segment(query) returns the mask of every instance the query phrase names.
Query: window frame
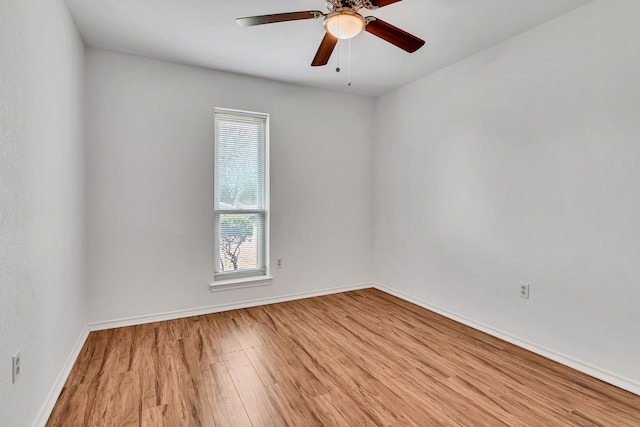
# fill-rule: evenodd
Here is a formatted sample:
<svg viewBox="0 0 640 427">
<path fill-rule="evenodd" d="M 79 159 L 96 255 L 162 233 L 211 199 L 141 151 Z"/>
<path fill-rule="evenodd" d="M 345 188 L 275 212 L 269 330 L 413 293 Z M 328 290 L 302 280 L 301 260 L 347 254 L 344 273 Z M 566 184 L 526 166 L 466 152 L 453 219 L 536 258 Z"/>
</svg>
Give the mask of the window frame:
<svg viewBox="0 0 640 427">
<path fill-rule="evenodd" d="M 213 163 L 213 235 L 214 253 L 213 258 L 214 266 L 213 283 L 209 284 L 212 291 L 233 288 L 271 284 L 271 278 L 269 274 L 269 238 L 270 206 L 269 164 L 270 130 L 270 117 L 268 113 L 264 113 L 224 108 L 214 108 Z M 218 131 L 217 126 L 218 114 L 239 117 L 248 117 L 263 121 L 264 138 L 258 140 L 258 170 L 262 165 L 262 184 L 258 189 L 258 200 L 263 200 L 263 208 L 235 209 L 219 209 L 219 202 L 220 192 L 218 188 L 219 177 L 218 156 Z M 221 259 L 219 229 L 221 215 L 257 215 L 257 226 L 256 239 L 263 239 L 263 244 L 257 243 L 257 261 L 259 265 L 257 269 L 247 269 L 239 271 L 231 271 L 223 272 L 219 271 Z"/>
</svg>

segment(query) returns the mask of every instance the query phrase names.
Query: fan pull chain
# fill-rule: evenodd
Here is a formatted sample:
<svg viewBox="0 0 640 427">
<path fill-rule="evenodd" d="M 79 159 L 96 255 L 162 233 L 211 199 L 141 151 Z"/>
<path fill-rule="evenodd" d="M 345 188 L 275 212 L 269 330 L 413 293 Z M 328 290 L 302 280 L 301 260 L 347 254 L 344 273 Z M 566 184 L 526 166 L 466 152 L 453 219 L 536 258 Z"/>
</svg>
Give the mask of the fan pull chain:
<svg viewBox="0 0 640 427">
<path fill-rule="evenodd" d="M 337 47 L 336 55 L 337 59 L 337 63 L 336 72 L 338 73 L 341 71 L 340 66 L 340 43 L 338 42 L 336 47 Z M 340 16 L 338 16 L 337 23 L 338 33 L 340 30 Z"/>
<path fill-rule="evenodd" d="M 347 63 L 348 71 L 348 82 L 347 84 L 350 88 L 351 84 L 351 39 L 349 39 L 348 42 L 348 65 Z"/>
</svg>

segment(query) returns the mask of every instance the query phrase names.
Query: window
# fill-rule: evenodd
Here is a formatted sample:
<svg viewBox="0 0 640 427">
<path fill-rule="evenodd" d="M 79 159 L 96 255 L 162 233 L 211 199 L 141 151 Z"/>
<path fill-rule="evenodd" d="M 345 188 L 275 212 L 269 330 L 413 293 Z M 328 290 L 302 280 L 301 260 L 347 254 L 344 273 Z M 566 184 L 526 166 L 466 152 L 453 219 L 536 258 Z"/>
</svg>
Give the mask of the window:
<svg viewBox="0 0 640 427">
<path fill-rule="evenodd" d="M 267 114 L 255 113 L 223 109 L 216 109 L 214 123 L 215 130 L 214 147 L 214 282 L 263 276 L 267 275 L 268 247 L 268 206 L 269 202 L 268 165 L 269 123 Z"/>
</svg>

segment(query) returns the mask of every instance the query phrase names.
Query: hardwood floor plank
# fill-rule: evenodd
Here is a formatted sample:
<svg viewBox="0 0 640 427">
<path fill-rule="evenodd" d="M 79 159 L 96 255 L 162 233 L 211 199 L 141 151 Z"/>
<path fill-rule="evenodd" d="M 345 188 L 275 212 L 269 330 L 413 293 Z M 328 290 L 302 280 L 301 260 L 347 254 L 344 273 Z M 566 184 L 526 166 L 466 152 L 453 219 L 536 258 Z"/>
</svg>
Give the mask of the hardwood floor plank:
<svg viewBox="0 0 640 427">
<path fill-rule="evenodd" d="M 206 388 L 216 425 L 221 426 L 251 426 L 251 422 L 244 407 L 225 363 L 215 363 L 210 366 L 210 375 L 203 374 L 203 383 Z"/>
<path fill-rule="evenodd" d="M 114 389 L 109 400 L 109 410 L 110 417 L 113 421 L 112 426 L 129 427 L 139 426 L 141 422 L 142 411 L 141 394 L 139 382 L 139 377 L 136 372 L 129 371 L 118 375 L 113 383 Z"/>
<path fill-rule="evenodd" d="M 147 408 L 142 411 L 141 427 L 167 427 L 171 425 L 170 420 L 168 414 L 168 405 L 165 405 Z"/>
<path fill-rule="evenodd" d="M 63 389 L 57 404 L 52 413 L 46 425 L 48 427 L 71 425 L 87 425 L 87 420 L 91 410 L 91 406 L 95 398 L 96 388 L 96 383 L 80 384 L 72 385 Z"/>
<path fill-rule="evenodd" d="M 83 347 L 78 362 L 73 366 L 78 368 L 73 369 L 66 383 L 69 384 L 90 383 L 98 380 L 104 371 L 104 365 L 106 361 L 106 357 L 108 348 L 108 331 L 97 331 L 89 334 L 87 341 Z"/>
<path fill-rule="evenodd" d="M 266 387 L 268 397 L 279 415 L 283 418 L 285 425 L 292 426 L 323 426 L 324 424 L 319 416 L 312 411 L 308 402 L 293 384 L 289 381 L 283 381 L 279 383 L 274 383 Z"/>
<path fill-rule="evenodd" d="M 367 411 L 361 409 L 340 390 L 340 389 L 332 389 L 329 393 L 311 398 L 308 401 L 315 414 L 322 420 L 324 425 L 329 426 L 361 426 L 368 427 L 377 425 Z"/>
<path fill-rule="evenodd" d="M 207 319 L 209 327 L 208 331 L 211 335 L 211 343 L 216 349 L 216 354 L 221 354 L 243 350 L 242 346 L 236 337 L 233 331 L 229 325 L 228 314 L 224 313 L 218 313 L 214 316 L 211 316 Z"/>
<path fill-rule="evenodd" d="M 224 360 L 226 364 L 228 369 L 232 369 L 234 368 L 252 366 L 252 365 L 246 354 L 244 350 L 239 351 L 231 352 L 223 354 Z"/>
<path fill-rule="evenodd" d="M 255 348 L 246 349 L 245 353 L 248 359 L 263 383 L 263 385 L 268 386 L 276 383 L 276 377 L 275 370 L 271 368 L 269 363 L 262 363 L 266 358 L 262 347 L 253 347 Z"/>
<path fill-rule="evenodd" d="M 258 331 L 255 320 L 251 321 L 246 314 L 246 310 L 235 310 L 222 313 L 220 317 L 225 320 L 228 328 L 233 334 L 243 349 L 246 349 L 258 346 L 263 346 L 265 342 Z"/>
<path fill-rule="evenodd" d="M 197 351 L 198 360 L 200 361 L 201 369 L 207 369 L 210 364 L 224 361 L 223 355 L 223 351 L 220 345 L 220 340 L 217 331 L 212 328 L 209 322 L 208 322 L 203 319 L 199 324 L 197 330 L 193 332 L 191 338 Z"/>
<path fill-rule="evenodd" d="M 380 291 L 368 289 L 296 301 L 91 333 L 82 349 L 46 426 L 166 426 L 171 427 L 194 426 L 416 426 L 640 426 L 640 397 L 627 392 Z"/>
<path fill-rule="evenodd" d="M 96 391 L 94 400 L 90 403 L 91 409 L 87 414 L 86 417 L 88 425 L 95 426 L 108 423 L 112 416 L 109 411 L 109 401 L 112 399 L 115 388 L 115 383 L 116 379 L 110 375 L 102 375 L 95 383 Z"/>
<path fill-rule="evenodd" d="M 133 353 L 132 333 L 135 328 L 122 328 L 109 331 L 109 341 L 106 360 L 103 369 L 112 374 L 118 374 L 128 372 L 131 368 Z"/>
<path fill-rule="evenodd" d="M 284 426 L 286 423 L 271 402 L 266 390 L 257 374 L 252 366 L 241 366 L 229 370 L 230 375 L 241 399 L 243 405 L 253 427 L 261 426 Z"/>
</svg>

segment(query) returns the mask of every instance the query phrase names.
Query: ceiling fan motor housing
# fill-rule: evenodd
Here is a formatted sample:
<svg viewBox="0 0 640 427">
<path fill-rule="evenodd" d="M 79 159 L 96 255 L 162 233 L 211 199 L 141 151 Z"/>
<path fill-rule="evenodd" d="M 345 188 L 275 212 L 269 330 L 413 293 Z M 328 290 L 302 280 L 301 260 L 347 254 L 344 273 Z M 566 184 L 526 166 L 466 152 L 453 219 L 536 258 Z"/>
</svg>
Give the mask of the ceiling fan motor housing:
<svg viewBox="0 0 640 427">
<path fill-rule="evenodd" d="M 356 11 L 362 8 L 373 9 L 379 8 L 373 4 L 370 0 L 326 0 L 326 6 L 329 11 L 336 11 L 340 9 L 350 9 Z"/>
</svg>

